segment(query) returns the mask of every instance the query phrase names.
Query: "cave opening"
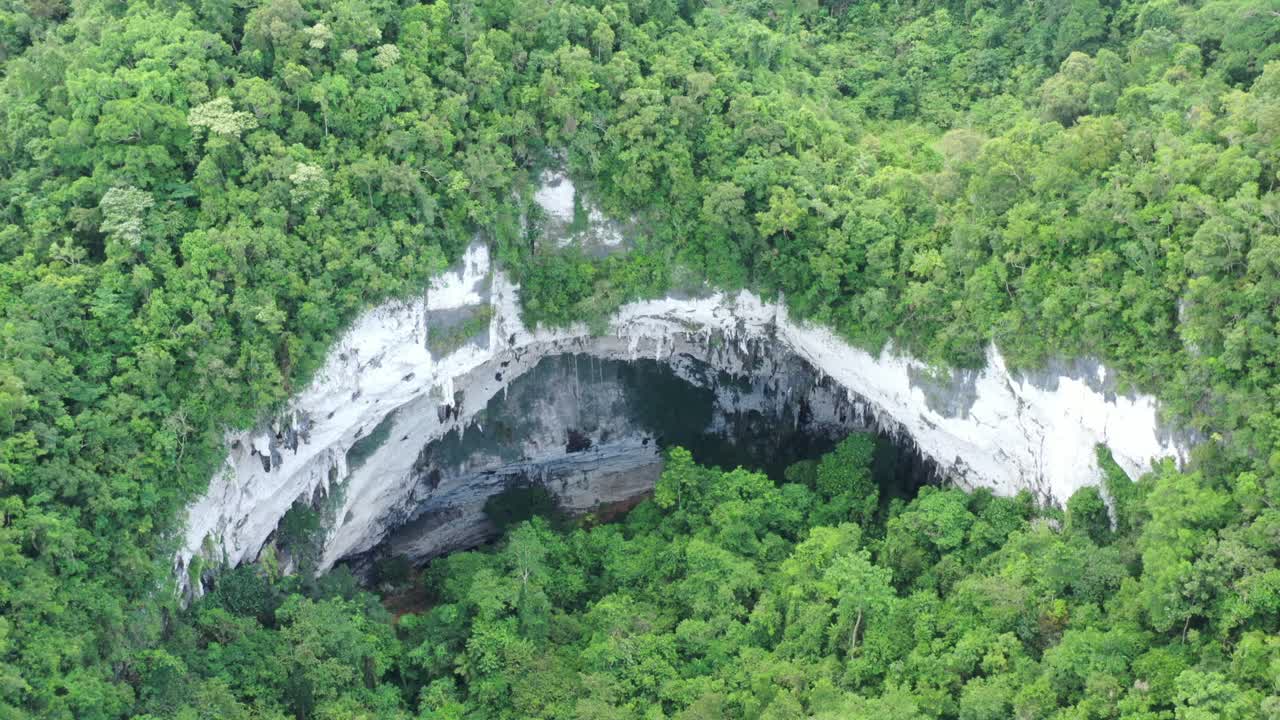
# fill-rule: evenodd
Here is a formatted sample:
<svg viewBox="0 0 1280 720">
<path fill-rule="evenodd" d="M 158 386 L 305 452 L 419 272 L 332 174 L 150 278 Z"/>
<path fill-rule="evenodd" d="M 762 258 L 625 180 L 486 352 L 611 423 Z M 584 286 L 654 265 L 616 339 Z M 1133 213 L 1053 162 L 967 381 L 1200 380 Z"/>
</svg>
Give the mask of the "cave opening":
<svg viewBox="0 0 1280 720">
<path fill-rule="evenodd" d="M 538 502 L 539 492 L 552 498 L 567 517 L 594 513 L 596 519 L 615 520 L 649 495 L 662 469 L 663 450 L 684 446 L 701 465 L 758 470 L 781 483 L 786 468 L 799 461 L 817 459 L 850 433 L 865 432 L 877 436 L 872 470 L 883 503 L 914 497 L 922 485 L 937 481 L 936 467 L 904 436 L 885 424 L 861 400 L 793 354 L 774 346 L 754 347 L 747 362 L 726 370 L 709 357 L 676 354 L 661 361 L 648 358 L 621 360 L 578 354 L 550 355 L 510 382 L 474 417 L 421 449 L 414 464 L 412 500 L 396 517 L 386 518 L 387 535 L 371 550 L 344 560 L 358 574 L 368 578 L 376 566 L 393 560 L 419 566 L 442 554 L 482 546 L 500 534 L 492 519 L 494 497 L 507 493 L 517 504 Z"/>
</svg>

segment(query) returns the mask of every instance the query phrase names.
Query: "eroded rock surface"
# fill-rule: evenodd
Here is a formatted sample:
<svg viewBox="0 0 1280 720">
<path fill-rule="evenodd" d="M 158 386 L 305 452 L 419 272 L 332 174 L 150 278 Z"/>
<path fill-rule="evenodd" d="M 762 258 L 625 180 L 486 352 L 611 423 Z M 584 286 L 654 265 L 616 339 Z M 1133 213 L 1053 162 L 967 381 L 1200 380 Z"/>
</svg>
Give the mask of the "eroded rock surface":
<svg viewBox="0 0 1280 720">
<path fill-rule="evenodd" d="M 818 377 L 809 364 L 783 352 L 765 352 L 751 375 L 723 372 L 686 353 L 658 362 L 647 358 L 631 361 L 601 359 L 592 355 L 551 355 L 511 382 L 466 424 L 423 446 L 408 477 L 410 491 L 376 523 L 386 528 L 385 551 L 418 560 L 480 543 L 493 534 L 483 510 L 488 498 L 514 485 L 539 484 L 551 490 L 565 509 L 574 514 L 631 504 L 651 491 L 663 466 L 659 448 L 678 445 L 691 449 L 700 461 L 731 467 L 741 463 L 778 473 L 790 463 L 829 449 L 850 431 L 872 429 L 857 402 L 832 381 Z"/>
<path fill-rule="evenodd" d="M 585 327 L 529 330 L 520 320 L 517 287 L 491 266 L 486 246 L 471 246 L 459 267 L 437 279 L 422 297 L 382 305 L 363 314 L 343 336 L 310 387 L 293 399 L 286 411 L 262 429 L 228 434 L 228 460 L 203 497 L 189 508 L 185 545 L 174 561 L 181 583 L 193 554 L 233 564 L 254 559 L 294 500 L 329 493 L 341 502 L 325 543 L 321 568 L 371 549 L 398 528 L 414 523 L 414 532 L 400 535 L 400 549 L 420 556 L 467 544 L 484 531 L 474 522 L 483 500 L 515 475 L 549 477 L 567 504 L 578 510 L 628 497 L 652 484 L 657 472 L 653 443 L 639 444 L 654 429 L 637 425 L 631 411 L 607 411 L 609 391 L 571 411 L 560 399 L 575 390 L 562 381 L 544 381 L 533 398 L 537 428 L 505 436 L 486 412 L 495 397 L 546 358 L 560 356 L 624 362 L 644 358 L 665 364 L 717 395 L 718 410 L 708 422 L 708 430 L 756 402 L 794 403 L 801 394 L 811 413 L 907 437 L 943 476 L 965 487 L 987 487 L 1006 495 L 1027 488 L 1045 501 L 1064 501 L 1075 489 L 1099 480 L 1094 445 L 1107 444 L 1120 465 L 1134 477 L 1160 457 L 1185 458 L 1189 443 L 1162 428 L 1152 397 L 1118 394 L 1105 367 L 1089 362 L 1056 363 L 1035 374 L 1011 373 L 994 346 L 982 371 L 942 372 L 888 349 L 876 356 L 850 346 L 827 329 L 791 321 L 784 307 L 747 292 L 638 302 L 621 308 L 603 335 L 592 336 Z M 478 315 L 486 320 L 480 333 L 445 344 L 428 342 L 433 319 L 454 326 Z M 485 452 L 465 452 L 444 461 L 451 433 L 463 441 L 479 431 Z M 758 390 L 729 396 L 741 382 L 706 382 L 708 373 L 740 378 Z M 797 380 L 796 362 L 836 391 L 817 391 L 822 382 Z M 592 402 L 596 407 L 593 432 L 582 430 Z M 547 193 L 563 213 L 565 191 Z M 777 384 L 767 399 L 762 389 Z"/>
</svg>

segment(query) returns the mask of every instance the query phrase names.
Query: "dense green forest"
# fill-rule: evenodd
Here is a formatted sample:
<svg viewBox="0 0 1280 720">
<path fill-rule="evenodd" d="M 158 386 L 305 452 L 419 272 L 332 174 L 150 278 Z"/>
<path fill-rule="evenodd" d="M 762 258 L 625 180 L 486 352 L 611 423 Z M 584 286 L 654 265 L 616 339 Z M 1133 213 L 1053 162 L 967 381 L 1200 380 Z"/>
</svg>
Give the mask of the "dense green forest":
<svg viewBox="0 0 1280 720">
<path fill-rule="evenodd" d="M 377 571 L 383 591 L 418 584 L 424 592 L 398 621 L 341 571 L 314 581 L 248 567 L 229 572 L 139 668 L 138 707 L 149 718 L 472 718 L 677 719 L 1004 720 L 1008 718 L 1269 719 L 1280 713 L 1280 638 L 1275 635 L 1280 584 L 1276 569 L 1229 590 L 1222 583 L 1232 567 L 1273 565 L 1280 511 L 1260 508 L 1257 489 L 1222 496 L 1166 466 L 1136 485 L 1115 467 L 1106 488 L 1116 497 L 1114 528 L 1098 489 L 1080 490 L 1061 511 L 1041 511 L 1028 494 L 1012 498 L 926 487 L 913 501 L 881 503 L 870 471 L 871 437 L 854 434 L 823 459 L 792 465 L 781 484 L 757 472 L 700 468 L 684 449 L 673 449 L 654 495 L 618 524 L 556 528 L 542 517 L 514 525 L 495 550 L 458 553 L 436 560 L 416 579 L 389 562 Z M 1212 544 L 1194 566 L 1195 621 L 1178 605 L 1167 576 L 1180 544 Z"/>
<path fill-rule="evenodd" d="M 354 717 L 358 716 L 773 717 L 1271 718 L 1280 717 L 1280 157 L 1280 4 L 1275 0 L 705 0 L 0 0 L 0 717 Z M 375 301 L 412 292 L 480 233 L 520 283 L 531 323 L 600 317 L 627 300 L 703 283 L 784 295 L 791 309 L 874 351 L 889 342 L 940 365 L 977 366 L 993 341 L 1020 367 L 1057 355 L 1102 357 L 1130 384 L 1159 394 L 1172 419 L 1208 438 L 1185 473 L 1164 466 L 1137 484 L 1110 483 L 1118 521 L 1109 529 L 1093 494 L 1071 500 L 1062 526 L 1024 502 L 935 490 L 903 508 L 843 502 L 820 471 L 776 488 L 749 474 L 704 472 L 677 461 L 662 483 L 690 489 L 673 504 L 663 493 L 620 525 L 560 535 L 537 523 L 517 528 L 500 552 L 449 557 L 427 573 L 432 609 L 393 624 L 340 577 L 271 579 L 269 568 L 236 570 L 195 610 L 181 610 L 168 574 L 180 513 L 221 461 L 224 429 L 249 426 L 303 385 L 344 323 Z M 635 248 L 603 260 L 544 250 L 521 223 L 536 172 L 560 161 L 617 216 L 637 216 Z"/>
</svg>

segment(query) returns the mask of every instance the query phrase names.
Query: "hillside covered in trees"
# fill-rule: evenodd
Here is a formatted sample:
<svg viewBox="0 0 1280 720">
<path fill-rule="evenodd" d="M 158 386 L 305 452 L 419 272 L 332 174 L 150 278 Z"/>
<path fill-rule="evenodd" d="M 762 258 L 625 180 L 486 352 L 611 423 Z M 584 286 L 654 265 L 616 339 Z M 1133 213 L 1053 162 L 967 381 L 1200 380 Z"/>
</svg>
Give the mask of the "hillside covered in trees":
<svg viewBox="0 0 1280 720">
<path fill-rule="evenodd" d="M 1276 718 L 1280 713 L 1280 9 L 1275 0 L 892 1 L 528 0 L 0 0 L 0 717 L 569 717 Z M 856 445 L 776 485 L 748 472 L 699 470 L 676 454 L 655 499 L 619 525 L 556 531 L 540 520 L 517 527 L 495 552 L 461 554 L 431 565 L 423 579 L 431 607 L 395 622 L 341 576 L 276 578 L 269 566 L 229 571 L 210 598 L 186 610 L 172 591 L 169 564 L 184 504 L 204 489 L 222 457 L 224 430 L 251 424 L 305 384 L 345 322 L 377 300 L 414 293 L 479 234 L 520 284 L 529 323 L 602 318 L 625 301 L 704 284 L 784 296 L 792 311 L 873 350 L 894 345 L 937 364 L 975 367 L 993 341 L 1014 364 L 1031 368 L 1051 357 L 1097 356 L 1121 371 L 1124 383 L 1159 394 L 1171 419 L 1207 438 L 1184 473 L 1165 466 L 1133 485 L 1112 477 L 1113 527 L 1096 492 L 1073 497 L 1064 514 L 1021 501 L 935 489 L 907 505 L 869 502 Z M 604 259 L 539 246 L 530 189 L 541 168 L 562 164 L 616 216 L 637 218 L 634 248 Z"/>
</svg>

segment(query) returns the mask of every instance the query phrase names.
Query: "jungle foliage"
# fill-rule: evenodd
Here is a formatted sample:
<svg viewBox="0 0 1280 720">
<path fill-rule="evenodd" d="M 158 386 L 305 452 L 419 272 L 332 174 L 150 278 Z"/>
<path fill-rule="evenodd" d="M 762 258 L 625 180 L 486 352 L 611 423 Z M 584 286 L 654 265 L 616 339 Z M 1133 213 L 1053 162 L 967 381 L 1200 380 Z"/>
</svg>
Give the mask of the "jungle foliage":
<svg viewBox="0 0 1280 720">
<path fill-rule="evenodd" d="M 1043 511 L 1027 493 L 1011 498 L 927 486 L 911 501 L 880 502 L 869 475 L 872 439 L 854 434 L 816 466 L 781 485 L 756 472 L 701 467 L 682 449 L 672 449 L 653 498 L 631 511 L 623 522 L 558 531 L 541 517 L 514 524 L 496 547 L 437 558 L 413 581 L 402 574 L 381 588 L 397 593 L 416 582 L 418 605 L 395 620 L 341 570 L 308 587 L 246 566 L 224 575 L 160 649 L 152 650 L 139 685 L 140 708 L 151 718 L 563 718 L 567 719 L 824 718 L 844 720 L 1167 718 L 1273 718 L 1280 709 L 1280 637 L 1276 637 L 1280 581 L 1274 555 L 1280 508 L 1263 508 L 1249 491 L 1220 496 L 1165 465 L 1136 484 L 1115 509 L 1130 521 L 1113 530 L 1097 488 L 1081 489 L 1058 511 Z"/>
<path fill-rule="evenodd" d="M 224 430 L 252 425 L 305 383 L 344 324 L 370 303 L 415 292 L 480 233 L 521 285 L 529 322 L 598 319 L 622 302 L 694 280 L 784 296 L 792 311 L 875 351 L 889 342 L 933 362 L 975 367 L 993 341 L 1016 366 L 1033 366 L 1053 355 L 1095 355 L 1119 370 L 1126 385 L 1158 392 L 1172 419 L 1207 438 L 1191 471 L 1158 470 L 1142 511 L 1120 514 L 1111 547 L 1140 558 L 1141 574 L 1106 590 L 1118 599 L 1138 585 L 1142 647 L 1186 647 L 1148 661 L 1208 674 L 1184 688 L 1141 676 L 1163 704 L 1152 709 L 1027 710 L 1027 717 L 1233 717 L 1263 717 L 1265 701 L 1218 707 L 1225 683 L 1275 695 L 1250 679 L 1273 661 L 1278 536 L 1272 512 L 1280 492 L 1280 9 L 1273 0 L 906 0 L 878 3 L 841 0 L 437 0 L 0 0 L 0 715 L 123 718 L 146 706 L 154 675 L 193 673 L 156 649 L 190 628 L 178 616 L 169 567 L 184 504 L 203 490 L 221 459 Z M 600 259 L 546 249 L 520 227 L 537 171 L 560 161 L 615 215 L 637 217 L 632 252 Z M 355 601 L 299 600 L 272 612 L 301 647 Z M 1096 500 L 1081 499 L 1070 536 L 1107 541 Z M 1103 676 L 1128 682 L 1127 670 L 1064 680 L 1104 697 Z M 196 713 L 219 716 L 216 682 Z M 961 712 L 941 701 L 920 705 L 935 718 Z M 361 679 L 389 668 L 372 649 Z M 833 669 L 840 693 L 864 687 Z M 1254 653 L 1248 672 L 1230 664 L 1239 652 Z M 357 640 L 378 649 L 391 632 Z"/>
</svg>

